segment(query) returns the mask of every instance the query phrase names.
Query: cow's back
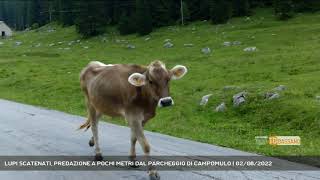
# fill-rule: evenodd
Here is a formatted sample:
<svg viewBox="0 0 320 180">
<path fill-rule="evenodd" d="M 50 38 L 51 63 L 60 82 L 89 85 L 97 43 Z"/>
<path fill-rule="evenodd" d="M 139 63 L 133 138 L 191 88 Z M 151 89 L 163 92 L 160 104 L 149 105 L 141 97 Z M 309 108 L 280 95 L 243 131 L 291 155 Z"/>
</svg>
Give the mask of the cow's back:
<svg viewBox="0 0 320 180">
<path fill-rule="evenodd" d="M 83 71 L 80 78 L 82 88 L 86 94 L 90 103 L 94 106 L 97 111 L 101 112 L 110 116 L 123 116 L 124 109 L 131 100 L 132 97 L 133 99 L 136 95 L 136 87 L 130 85 L 128 81 L 128 77 L 133 73 L 137 72 L 142 74 L 147 69 L 141 66 L 135 65 L 124 65 L 120 64 L 110 65 L 105 65 L 101 63 L 91 62 Z"/>
</svg>

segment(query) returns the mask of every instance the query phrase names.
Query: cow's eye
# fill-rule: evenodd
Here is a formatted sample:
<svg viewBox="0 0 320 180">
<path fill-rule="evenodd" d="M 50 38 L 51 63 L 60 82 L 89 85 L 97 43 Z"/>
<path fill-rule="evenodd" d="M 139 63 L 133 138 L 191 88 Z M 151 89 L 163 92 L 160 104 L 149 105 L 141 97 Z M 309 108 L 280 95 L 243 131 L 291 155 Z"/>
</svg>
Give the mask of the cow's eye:
<svg viewBox="0 0 320 180">
<path fill-rule="evenodd" d="M 153 83 L 150 79 L 149 82 L 150 84 L 154 84 Z"/>
</svg>

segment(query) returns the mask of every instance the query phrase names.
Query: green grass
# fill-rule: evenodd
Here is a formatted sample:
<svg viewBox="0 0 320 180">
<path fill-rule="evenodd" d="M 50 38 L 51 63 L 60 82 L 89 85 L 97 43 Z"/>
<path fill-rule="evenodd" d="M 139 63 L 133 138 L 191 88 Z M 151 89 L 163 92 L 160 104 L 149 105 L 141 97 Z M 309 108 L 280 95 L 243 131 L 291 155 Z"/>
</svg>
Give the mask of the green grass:
<svg viewBox="0 0 320 180">
<path fill-rule="evenodd" d="M 121 36 L 111 30 L 103 36 L 107 38 L 108 42 L 101 42 L 102 36 L 96 37 L 68 46 L 68 42 L 81 38 L 75 33 L 74 27 L 62 28 L 55 24 L 51 24 L 36 30 L 25 32 L 19 32 L 11 39 L 0 40 L 4 44 L 0 46 L 0 98 L 11 100 L 85 116 L 86 112 L 82 92 L 80 91 L 78 76 L 81 69 L 91 60 L 99 60 L 106 63 L 126 63 L 147 64 L 156 59 L 164 61 L 169 68 L 177 64 L 187 65 L 189 72 L 182 80 L 171 82 L 171 96 L 175 99 L 176 106 L 169 108 L 158 109 L 156 117 L 147 124 L 146 129 L 148 130 L 208 143 L 269 155 L 320 155 L 320 102 L 316 100 L 315 96 L 320 94 L 320 13 L 310 14 L 300 14 L 286 22 L 276 21 L 269 10 L 260 10 L 248 21 L 243 18 L 235 18 L 225 25 L 214 26 L 207 22 L 196 22 L 183 27 L 164 27 L 152 32 L 150 41 L 144 41 L 145 37 L 140 37 L 135 35 Z M 302 146 L 282 146 L 256 145 L 254 137 L 264 135 L 296 135 L 301 136 Z M 248 92 L 248 103 L 238 108 L 232 107 L 232 95 L 244 90 Z M 281 98 L 270 101 L 264 100 L 263 94 L 282 84 L 287 86 L 287 90 L 280 92 Z M 214 94 L 205 107 L 199 107 L 199 102 L 202 96 L 210 93 Z M 228 111 L 224 113 L 215 112 L 214 108 L 223 101 L 228 105 Z M 221 46 L 224 41 L 241 41 L 242 45 L 227 47 Z M 171 39 L 174 44 L 174 48 L 168 49 L 162 47 L 164 39 Z M 124 42 L 119 43 L 115 40 L 125 40 L 136 46 L 136 49 L 127 49 Z M 202 47 L 209 47 L 214 51 L 209 55 L 205 55 L 200 52 Z M 243 52 L 244 47 L 257 46 L 258 52 Z M 222 90 L 227 85 L 239 86 L 241 89 L 227 90 Z M 124 125 L 124 121 L 117 119 L 107 119 L 111 122 Z M 183 47 L 184 43 L 193 43 L 194 47 Z M 54 27 L 56 32 L 47 32 L 49 26 Z M 15 46 L 15 41 L 22 41 L 23 45 Z M 31 47 L 37 43 L 41 43 L 41 47 Z M 69 50 L 58 49 L 70 46 Z M 55 46 L 49 47 L 49 43 L 55 43 Z M 56 43 L 60 41 L 64 41 L 60 46 Z M 89 46 L 88 50 L 82 47 Z"/>
</svg>

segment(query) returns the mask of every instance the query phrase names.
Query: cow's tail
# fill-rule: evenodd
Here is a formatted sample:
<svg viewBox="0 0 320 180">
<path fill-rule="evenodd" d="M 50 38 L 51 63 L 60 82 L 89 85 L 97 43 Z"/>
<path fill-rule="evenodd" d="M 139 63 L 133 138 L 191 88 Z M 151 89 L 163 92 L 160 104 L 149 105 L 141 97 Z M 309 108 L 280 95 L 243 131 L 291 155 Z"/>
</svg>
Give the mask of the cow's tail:
<svg viewBox="0 0 320 180">
<path fill-rule="evenodd" d="M 91 125 L 91 120 L 92 119 L 88 118 L 85 123 L 81 125 L 78 129 L 78 130 L 85 129 L 85 131 L 89 129 Z"/>
</svg>

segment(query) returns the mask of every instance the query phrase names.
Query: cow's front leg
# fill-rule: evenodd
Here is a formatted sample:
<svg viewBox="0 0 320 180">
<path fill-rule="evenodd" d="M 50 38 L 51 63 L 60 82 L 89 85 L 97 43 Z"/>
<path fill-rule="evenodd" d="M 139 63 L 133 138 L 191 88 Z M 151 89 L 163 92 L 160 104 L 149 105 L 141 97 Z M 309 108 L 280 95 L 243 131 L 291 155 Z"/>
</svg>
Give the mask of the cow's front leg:
<svg viewBox="0 0 320 180">
<path fill-rule="evenodd" d="M 130 143 L 131 141 L 130 154 L 130 160 L 134 162 L 135 163 L 136 159 L 136 150 L 135 148 L 137 140 L 136 136 L 133 130 L 132 129 L 131 127 L 131 136 Z M 134 164 L 135 165 L 130 166 L 133 167 L 139 167 L 137 166 Z"/>
<path fill-rule="evenodd" d="M 130 122 L 129 121 L 131 127 L 131 131 L 135 134 L 136 138 L 141 146 L 143 150 L 147 161 L 150 160 L 150 146 L 144 134 L 142 125 L 142 121 L 138 119 L 133 118 Z M 159 174 L 158 173 L 153 167 L 149 166 L 148 169 L 148 173 L 151 180 L 159 180 L 160 178 Z M 135 150 L 134 151 L 135 153 Z"/>
</svg>

